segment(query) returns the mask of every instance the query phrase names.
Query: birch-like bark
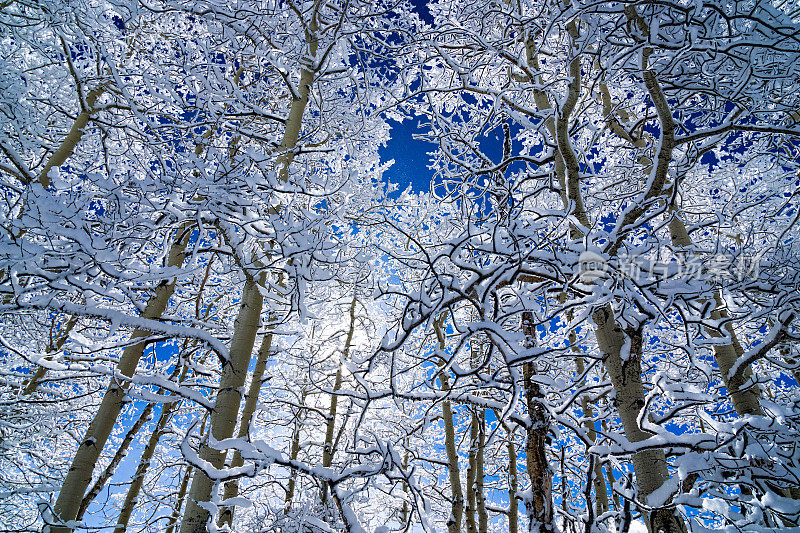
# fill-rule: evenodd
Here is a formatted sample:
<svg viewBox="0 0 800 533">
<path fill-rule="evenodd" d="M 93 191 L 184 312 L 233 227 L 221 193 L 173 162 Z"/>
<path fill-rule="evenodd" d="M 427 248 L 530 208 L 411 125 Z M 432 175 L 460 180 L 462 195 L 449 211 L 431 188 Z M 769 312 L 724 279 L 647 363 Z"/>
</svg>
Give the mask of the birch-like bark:
<svg viewBox="0 0 800 533">
<path fill-rule="evenodd" d="M 332 464 L 335 452 L 334 447 L 334 435 L 338 402 L 338 392 L 342 384 L 342 368 L 344 361 L 348 359 L 355 330 L 355 324 L 357 299 L 354 293 L 349 310 L 349 324 L 344 347 L 342 354 L 342 359 L 339 363 L 331 396 L 328 415 L 327 417 L 325 438 L 323 446 L 323 456 L 322 467 L 329 468 Z M 330 489 L 329 483 L 323 482 L 322 486 L 321 499 L 323 503 L 327 500 L 327 496 Z"/>
<path fill-rule="evenodd" d="M 117 366 L 117 372 L 122 375 L 123 379 L 112 378 L 100 405 L 81 442 L 64 481 L 53 509 L 56 521 L 66 522 L 75 520 L 84 494 L 91 480 L 93 470 L 123 406 L 125 396 L 129 383 L 125 378 L 132 377 L 147 343 L 143 341 L 130 345 L 123 351 Z M 175 280 L 158 284 L 141 315 L 145 319 L 157 319 L 162 315 L 175 289 Z M 167 267 L 173 267 L 182 265 L 190 233 L 190 223 L 185 223 L 179 229 L 167 257 Z M 45 530 L 54 533 L 68 533 L 72 528 L 60 525 L 46 526 Z M 137 328 L 131 335 L 131 341 L 147 337 L 149 332 Z"/>
<path fill-rule="evenodd" d="M 452 506 L 451 515 L 447 523 L 448 533 L 461 533 L 461 525 L 464 509 L 463 491 L 461 485 L 452 409 L 450 400 L 444 400 L 442 404 L 442 412 L 445 428 L 445 447 L 448 460 L 448 467 L 452 498 Z M 434 323 L 434 328 L 442 355 L 446 347 L 446 342 L 444 326 L 446 314 L 442 313 Z M 450 391 L 448 376 L 446 370 L 442 369 L 439 373 L 442 391 L 446 394 Z"/>
<path fill-rule="evenodd" d="M 724 308 L 720 294 L 716 292 L 715 297 L 715 308 L 711 314 L 711 318 L 718 321 L 726 321 L 724 326 L 731 343 L 713 346 L 714 355 L 727 390 L 736 411 L 739 416 L 763 414 L 760 402 L 760 389 L 754 382 L 751 368 L 748 366 L 734 376 L 730 376 L 730 371 L 736 362 L 744 353 L 735 331 Z M 672 218 L 669 223 L 669 227 L 672 243 L 678 247 L 690 247 L 693 243 L 684 224 L 673 208 Z M 706 328 L 707 333 L 716 338 L 726 337 L 724 333 L 712 328 Z"/>
<path fill-rule="evenodd" d="M 95 106 L 97 100 L 105 91 L 105 87 L 100 87 L 91 91 L 87 94 L 85 102 L 81 102 L 81 110 L 74 122 L 70 130 L 54 153 L 50 157 L 40 173 L 38 177 L 38 182 L 46 189 L 50 183 L 49 171 L 61 165 L 71 156 L 74 150 L 84 133 L 87 125 L 92 114 L 96 111 Z"/>
<path fill-rule="evenodd" d="M 229 362 L 223 369 L 219 390 L 211 416 L 211 435 L 218 441 L 231 437 L 235 428 L 237 416 L 241 402 L 241 389 L 244 384 L 262 308 L 263 299 L 253 278 L 246 280 L 242 295 L 242 306 L 235 322 Z M 296 98 L 293 99 L 285 126 L 284 134 L 280 147 L 283 153 L 276 159 L 280 180 L 287 182 L 289 167 L 294 157 L 294 151 L 301 129 L 303 115 L 309 100 L 310 89 L 316 71 L 302 67 Z M 185 513 L 180 528 L 180 533 L 205 533 L 209 512 L 198 504 L 209 501 L 214 484 L 204 471 L 197 469 L 194 474 Z M 315 7 L 306 34 L 308 53 L 311 65 L 317 54 L 317 16 Z M 224 465 L 225 453 L 211 448 L 206 444 L 201 446 L 200 457 L 218 469 Z"/>
<path fill-rule="evenodd" d="M 405 526 L 409 523 L 410 515 L 408 501 L 409 488 L 408 483 L 404 482 L 403 485 L 403 489 L 405 496 L 401 509 L 401 525 Z M 407 450 L 404 455 L 403 464 L 403 471 L 407 470 L 409 461 L 409 453 Z"/>
<path fill-rule="evenodd" d="M 640 411 L 645 406 L 641 364 L 642 350 L 642 341 L 641 332 L 632 331 L 624 332 L 617 323 L 609 304 L 593 313 L 592 318 L 596 325 L 596 336 L 599 347 L 603 355 L 603 360 L 615 391 L 617 407 L 627 439 L 634 443 L 647 439 L 652 435 L 644 431 L 639 424 Z M 634 454 L 632 460 L 636 477 L 636 483 L 640 499 L 646 501 L 647 497 L 669 480 L 669 475 L 665 453 L 662 449 L 648 449 Z M 683 520 L 675 514 L 674 510 L 667 508 L 660 508 L 649 513 L 648 530 L 652 533 L 685 533 L 686 529 Z M 627 354 L 626 358 L 621 357 L 623 353 Z"/>
<path fill-rule="evenodd" d="M 103 472 L 98 478 L 84 497 L 77 515 L 76 520 L 80 521 L 91 503 L 97 496 L 103 488 L 108 480 L 112 477 L 122 459 L 127 455 L 127 451 L 135 437 L 144 425 L 150 420 L 155 404 L 149 402 L 140 415 L 125 435 L 112 460 Z"/>
<path fill-rule="evenodd" d="M 531 483 L 531 493 L 528 512 L 529 518 L 529 533 L 551 533 L 555 531 L 552 491 L 552 474 L 546 455 L 547 437 L 550 425 L 548 413 L 542 401 L 543 395 L 538 384 L 534 381 L 535 369 L 532 361 L 523 364 L 523 381 L 526 405 L 530 422 L 527 427 L 526 450 L 526 464 Z M 535 329 L 532 313 L 526 310 L 522 315 L 522 329 L 527 347 L 533 347 L 535 340 Z"/>
<path fill-rule="evenodd" d="M 263 298 L 253 277 L 248 277 L 243 288 L 239 312 L 235 322 L 229 360 L 223 367 L 218 390 L 210 417 L 211 422 L 210 435 L 215 441 L 221 441 L 232 437 L 236 425 L 249 363 L 257 331 L 259 327 Z M 209 501 L 215 483 L 203 470 L 198 468 L 194 472 L 188 501 L 180 529 L 181 533 L 205 533 L 209 512 L 199 504 Z M 202 442 L 199 455 L 202 460 L 209 463 L 213 468 L 220 469 L 224 466 L 226 452 L 214 448 L 207 442 Z"/>
<path fill-rule="evenodd" d="M 256 409 L 263 379 L 270 353 L 272 341 L 272 333 L 268 332 L 264 337 L 256 361 L 241 417 L 239 429 L 237 436 L 242 439 L 248 437 L 250 429 L 250 423 Z M 224 490 L 224 500 L 229 500 L 238 496 L 238 480 L 234 479 L 225 483 Z M 220 513 L 219 526 L 232 525 L 234 506 L 225 506 Z M 237 468 L 243 465 L 243 460 L 240 450 L 235 451 L 230 463 L 231 468 Z"/>
</svg>

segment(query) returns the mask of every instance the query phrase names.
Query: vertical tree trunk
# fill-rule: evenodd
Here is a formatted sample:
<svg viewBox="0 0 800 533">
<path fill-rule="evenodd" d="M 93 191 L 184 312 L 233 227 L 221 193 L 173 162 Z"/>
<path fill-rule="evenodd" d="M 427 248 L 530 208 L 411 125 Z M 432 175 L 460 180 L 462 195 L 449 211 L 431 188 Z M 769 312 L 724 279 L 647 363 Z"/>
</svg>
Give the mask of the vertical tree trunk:
<svg viewBox="0 0 800 533">
<path fill-rule="evenodd" d="M 508 455 L 509 483 L 508 491 L 509 495 L 509 512 L 508 516 L 509 524 L 509 533 L 518 533 L 518 504 L 517 499 L 518 485 L 517 456 L 513 432 L 506 426 L 508 437 L 508 445 L 507 443 Z"/>
<path fill-rule="evenodd" d="M 305 386 L 301 392 L 301 407 L 298 411 L 297 415 L 295 419 L 295 424 L 290 447 L 290 459 L 293 461 L 297 460 L 300 448 L 300 439 L 302 408 L 304 406 L 307 392 Z M 288 514 L 291 508 L 296 485 L 296 472 L 291 470 L 287 489 L 284 502 L 284 514 Z"/>
<path fill-rule="evenodd" d="M 633 443 L 647 439 L 650 435 L 641 429 L 638 422 L 639 414 L 644 405 L 644 390 L 641 373 L 642 340 L 640 332 L 630 332 L 626 335 L 617 324 L 611 308 L 609 305 L 594 312 L 592 318 L 596 325 L 596 335 L 599 347 L 603 354 L 603 360 L 616 394 L 616 402 L 626 437 Z M 669 480 L 669 475 L 665 453 L 660 449 L 651 449 L 635 453 L 632 458 L 639 497 L 644 500 Z M 685 533 L 686 529 L 683 520 L 670 508 L 660 508 L 649 513 L 648 528 L 651 533 Z M 627 348 L 627 359 L 622 358 L 623 348 Z"/>
<path fill-rule="evenodd" d="M 241 417 L 239 430 L 237 436 L 242 439 L 248 437 L 249 433 L 251 420 L 255 412 L 261 388 L 263 377 L 270 354 L 272 339 L 272 333 L 270 332 L 265 335 L 259 350 Z M 233 518 L 234 506 L 226 506 L 220 511 L 219 526 L 227 525 L 231 526 Z M 224 487 L 224 501 L 238 496 L 238 480 L 229 480 Z M 231 468 L 236 468 L 244 465 L 240 450 L 235 450 L 231 463 Z"/>
<path fill-rule="evenodd" d="M 165 529 L 165 533 L 174 533 L 174 531 L 178 521 L 188 488 L 189 480 L 191 476 L 192 468 L 190 465 L 186 465 L 186 470 L 181 480 L 176 498 L 176 502 L 169 520 L 168 527 Z"/>
<path fill-rule="evenodd" d="M 91 480 L 93 470 L 121 410 L 128 385 L 127 381 L 112 378 L 100 405 L 81 442 L 63 484 L 53 510 L 56 519 L 65 522 L 75 520 L 84 494 Z M 158 285 L 141 315 L 145 319 L 157 319 L 162 315 L 175 288 L 175 281 L 169 281 Z M 125 377 L 132 378 L 147 342 L 138 342 L 127 347 L 123 352 L 118 363 L 117 371 Z M 180 227 L 168 253 L 167 267 L 181 266 L 189 237 L 189 222 Z M 148 336 L 148 332 L 137 328 L 131 335 L 131 341 Z M 72 529 L 65 526 L 55 525 L 50 527 L 51 533 L 67 533 Z"/>
<path fill-rule="evenodd" d="M 485 475 L 484 466 L 484 457 L 486 436 L 485 415 L 485 409 L 479 410 L 478 433 L 478 446 L 476 460 L 476 472 L 475 487 L 478 523 L 478 533 L 487 533 L 488 527 L 488 515 L 486 507 L 486 499 L 484 491 L 484 479 Z"/>
<path fill-rule="evenodd" d="M 461 485 L 455 436 L 455 431 L 451 403 L 448 399 L 442 402 L 442 412 L 445 428 L 445 448 L 448 460 L 449 477 L 451 488 L 452 508 L 450 517 L 447 523 L 448 533 L 461 533 L 461 526 L 464 509 L 464 499 Z M 447 315 L 443 312 L 434 323 L 434 328 L 439 345 L 439 349 L 443 354 L 446 347 L 444 324 Z M 448 377 L 446 369 L 440 369 L 439 376 L 442 391 L 446 394 L 450 391 Z"/>
<path fill-rule="evenodd" d="M 239 312 L 235 322 L 229 360 L 223 366 L 218 391 L 210 418 L 211 422 L 210 435 L 214 440 L 219 441 L 230 438 L 236 426 L 242 396 L 242 392 L 257 331 L 259 327 L 263 298 L 253 277 L 248 277 L 243 288 Z M 209 501 L 215 483 L 202 469 L 195 469 L 189 494 L 189 498 L 180 528 L 181 533 L 205 533 L 209 512 L 198 504 Z M 207 442 L 202 442 L 200 449 L 200 458 L 218 469 L 223 467 L 226 453 L 211 447 Z"/>
<path fill-rule="evenodd" d="M 542 401 L 543 395 L 538 384 L 533 379 L 535 371 L 533 362 L 525 362 L 523 368 L 524 392 L 530 423 L 527 428 L 526 451 L 527 470 L 531 481 L 531 498 L 528 511 L 529 517 L 529 532 L 534 533 L 551 533 L 555 531 L 552 492 L 552 474 L 546 455 L 547 437 L 550 423 L 547 410 Z M 522 314 L 522 327 L 527 347 L 533 347 L 536 336 L 532 313 L 527 311 Z"/>
<path fill-rule="evenodd" d="M 470 434 L 469 439 L 470 446 L 468 454 L 468 466 L 466 480 L 466 502 L 465 513 L 468 533 L 477 533 L 476 512 L 476 476 L 477 464 L 478 442 L 478 417 L 475 408 L 471 408 Z"/>
<path fill-rule="evenodd" d="M 334 447 L 334 437 L 338 400 L 338 391 L 341 387 L 342 383 L 342 366 L 349 355 L 355 330 L 355 313 L 357 301 L 356 295 L 354 291 L 349 310 L 349 325 L 341 360 L 338 366 L 328 412 L 325 437 L 323 448 L 323 458 L 322 465 L 325 469 L 331 466 L 335 452 Z M 322 486 L 321 499 L 323 503 L 327 501 L 327 497 L 330 487 L 327 482 L 323 482 Z"/>
</svg>

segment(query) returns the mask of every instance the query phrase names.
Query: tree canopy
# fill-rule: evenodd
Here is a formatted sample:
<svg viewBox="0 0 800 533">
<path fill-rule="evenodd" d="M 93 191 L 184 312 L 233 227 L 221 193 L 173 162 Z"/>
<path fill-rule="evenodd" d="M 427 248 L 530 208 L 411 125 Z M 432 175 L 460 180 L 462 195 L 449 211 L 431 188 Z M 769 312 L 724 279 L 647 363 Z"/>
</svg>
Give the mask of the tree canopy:
<svg viewBox="0 0 800 533">
<path fill-rule="evenodd" d="M 10 0 L 0 7 L 0 531 L 336 532 L 563 533 L 770 531 L 800 527 L 800 7 L 789 0 L 462 1 L 352 0 L 42 0 Z M 388 181 L 392 164 L 423 150 L 429 155 L 424 191 Z M 385 150 L 398 124 L 412 124 L 414 140 L 401 150 Z"/>
</svg>

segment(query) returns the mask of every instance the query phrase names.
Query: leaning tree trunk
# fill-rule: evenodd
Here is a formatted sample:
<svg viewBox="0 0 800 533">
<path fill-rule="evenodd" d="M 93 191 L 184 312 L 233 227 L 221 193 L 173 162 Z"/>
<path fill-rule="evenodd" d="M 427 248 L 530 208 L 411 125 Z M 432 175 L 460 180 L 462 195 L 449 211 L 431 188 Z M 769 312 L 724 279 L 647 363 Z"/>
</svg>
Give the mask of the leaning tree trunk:
<svg viewBox="0 0 800 533">
<path fill-rule="evenodd" d="M 124 403 L 124 398 L 129 384 L 127 380 L 112 377 L 103 399 L 78 448 L 53 508 L 56 524 L 75 520 L 85 492 L 91 480 L 93 471 L 102 450 L 113 428 Z M 162 315 L 175 289 L 175 280 L 158 285 L 141 315 L 144 319 L 157 319 Z M 148 342 L 142 341 L 128 346 L 123 352 L 118 363 L 117 370 L 124 378 L 132 377 Z M 180 227 L 168 253 L 167 262 L 168 267 L 180 266 L 183 262 L 184 254 L 189 238 L 189 222 Z M 131 341 L 147 337 L 149 332 L 137 328 L 131 335 Z M 65 533 L 71 531 L 70 527 L 59 525 L 52 525 L 49 530 L 53 533 Z"/>
<path fill-rule="evenodd" d="M 153 402 L 148 404 L 131 427 L 126 433 L 121 443 L 109 464 L 98 478 L 84 497 L 75 520 L 81 521 L 90 504 L 92 503 L 103 488 L 108 480 L 113 476 L 119 464 L 126 455 L 129 448 L 135 437 L 144 425 L 150 420 L 154 406 Z"/>
<path fill-rule="evenodd" d="M 718 291 L 715 295 L 715 308 L 711 315 L 714 320 L 720 321 L 725 320 L 725 329 L 731 342 L 726 344 L 713 346 L 715 359 L 735 409 L 739 416 L 763 414 L 760 403 L 760 389 L 753 382 L 752 370 L 749 366 L 734 376 L 730 376 L 730 371 L 744 351 L 722 305 L 722 300 Z M 682 220 L 673 211 L 669 226 L 672 244 L 679 247 L 688 247 L 692 245 L 692 241 Z M 720 338 L 726 335 L 712 327 L 705 330 L 713 337 Z"/>
<path fill-rule="evenodd" d="M 140 460 L 129 487 L 118 518 L 114 533 L 122 533 L 127 530 L 127 526 L 138 500 L 138 496 L 142 486 L 156 448 L 161 437 L 179 401 L 176 400 L 172 402 L 164 404 L 158 420 L 142 453 Z"/>
<path fill-rule="evenodd" d="M 187 465 L 186 470 L 182 478 L 176 498 L 175 504 L 168 523 L 164 533 L 174 533 L 176 526 L 181 515 L 181 511 L 187 492 L 189 482 L 193 468 L 191 465 Z M 199 434 L 204 435 L 206 423 L 208 419 L 207 414 L 203 419 L 200 429 Z"/>
<path fill-rule="evenodd" d="M 243 288 L 239 312 L 235 322 L 229 360 L 224 364 L 214 405 L 210 418 L 211 422 L 210 435 L 215 441 L 222 441 L 231 437 L 236 426 L 243 388 L 256 335 L 260 322 L 260 317 L 263 299 L 256 282 L 252 277 L 248 277 Z M 194 473 L 185 513 L 180 528 L 181 533 L 204 533 L 210 512 L 199 504 L 209 501 L 215 483 L 201 468 L 196 468 Z M 212 447 L 206 442 L 202 442 L 199 453 L 201 460 L 209 463 L 213 468 L 220 469 L 224 466 L 225 452 Z"/>
</svg>

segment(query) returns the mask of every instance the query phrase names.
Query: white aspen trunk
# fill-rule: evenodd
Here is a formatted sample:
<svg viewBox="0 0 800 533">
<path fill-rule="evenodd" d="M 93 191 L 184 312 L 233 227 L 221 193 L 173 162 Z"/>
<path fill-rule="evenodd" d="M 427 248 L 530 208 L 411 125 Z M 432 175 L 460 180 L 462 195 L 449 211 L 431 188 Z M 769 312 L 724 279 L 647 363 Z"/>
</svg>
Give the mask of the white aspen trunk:
<svg viewBox="0 0 800 533">
<path fill-rule="evenodd" d="M 193 470 L 193 466 L 187 465 L 186 470 L 183 477 L 176 497 L 176 501 L 166 529 L 164 533 L 173 533 L 176 527 L 181 514 L 182 507 L 187 494 L 189 482 Z M 199 433 L 204 435 L 206 423 L 208 419 L 208 415 L 206 414 L 202 421 Z"/>
<path fill-rule="evenodd" d="M 354 293 L 349 310 L 349 325 L 346 337 L 342 360 L 339 364 L 336 375 L 327 418 L 325 438 L 323 448 L 323 457 L 322 466 L 326 468 L 330 467 L 332 463 L 334 455 L 333 443 L 338 401 L 337 391 L 341 388 L 342 382 L 342 369 L 343 361 L 349 357 L 350 350 L 355 329 L 355 312 L 357 301 L 356 295 Z M 327 496 L 330 486 L 326 481 L 322 486 L 321 500 L 323 503 L 327 500 Z"/>
<path fill-rule="evenodd" d="M 760 402 L 760 390 L 757 385 L 752 384 L 752 371 L 749 366 L 734 376 L 730 376 L 730 372 L 737 360 L 744 352 L 732 325 L 729 321 L 724 324 L 731 341 L 728 345 L 713 345 L 715 359 L 735 409 L 739 416 L 763 414 Z M 680 247 L 688 247 L 693 244 L 684 223 L 673 210 L 673 215 L 669 224 L 671 238 L 673 245 Z M 723 308 L 723 303 L 719 293 L 715 293 L 715 308 L 711 315 L 714 320 L 721 320 L 729 318 Z M 723 333 L 707 327 L 706 331 L 713 337 L 718 338 L 724 337 Z M 750 386 L 743 388 L 749 382 Z"/>
<path fill-rule="evenodd" d="M 223 369 L 219 390 L 211 416 L 211 434 L 217 441 L 232 437 L 241 401 L 241 389 L 244 384 L 262 308 L 263 299 L 253 279 L 247 279 L 242 294 L 242 306 L 235 322 L 229 362 Z M 288 181 L 289 166 L 294 158 L 293 150 L 299 137 L 304 112 L 307 105 L 315 72 L 302 67 L 297 98 L 293 99 L 280 148 L 284 153 L 278 157 L 276 166 L 279 170 L 279 180 Z M 215 483 L 201 470 L 195 470 L 186 508 L 180 529 L 180 533 L 202 533 L 206 531 L 206 524 L 210 513 L 198 504 L 209 501 Z M 315 58 L 318 49 L 316 11 L 312 16 L 306 36 L 310 58 Z M 206 445 L 201 447 L 200 457 L 220 469 L 224 463 L 225 453 L 211 448 Z"/>
<path fill-rule="evenodd" d="M 75 520 L 85 492 L 91 480 L 93 471 L 102 450 L 114 426 L 124 403 L 125 394 L 129 385 L 128 381 L 112 378 L 100 405 L 81 442 L 64 481 L 53 509 L 56 520 L 63 522 Z M 157 319 L 162 315 L 175 288 L 175 281 L 160 283 L 140 316 L 147 319 Z M 145 348 L 147 342 L 138 342 L 127 347 L 123 352 L 118 363 L 117 370 L 121 375 L 128 378 L 132 377 Z M 185 223 L 180 227 L 168 253 L 167 266 L 172 267 L 182 265 L 189 236 L 189 224 Z M 45 527 L 44 531 L 55 533 L 68 533 L 72 528 L 65 526 L 54 525 Z M 131 335 L 131 341 L 149 336 L 148 332 L 137 328 Z"/>
<path fill-rule="evenodd" d="M 81 110 L 74 122 L 70 130 L 62 141 L 58 148 L 50 157 L 37 178 L 42 187 L 46 189 L 50 183 L 50 179 L 49 174 L 50 170 L 63 164 L 71 155 L 84 133 L 85 129 L 88 124 L 91 114 L 95 112 L 94 108 L 96 101 L 103 93 L 105 90 L 102 86 L 89 92 L 86 97 L 85 104 L 81 102 Z"/>
<path fill-rule="evenodd" d="M 128 523 L 138 500 L 138 496 L 155 450 L 174 411 L 180 403 L 180 399 L 163 404 L 159 418 L 142 453 L 140 460 L 129 487 L 118 518 L 115 533 L 121 533 L 126 531 Z M 180 369 L 180 375 L 178 379 L 179 384 L 183 383 L 188 369 L 187 366 L 177 365 L 170 379 L 173 379 Z M 199 302 L 202 292 L 202 286 L 197 297 Z M 157 394 L 163 394 L 164 390 L 160 388 Z M 205 280 L 208 276 L 209 269 L 207 267 Z M 151 409 L 154 404 L 148 404 Z"/>
<path fill-rule="evenodd" d="M 592 318 L 596 325 L 596 336 L 599 348 L 603 354 L 603 360 L 616 394 L 616 404 L 627 439 L 635 443 L 647 439 L 650 435 L 639 426 L 638 418 L 641 410 L 644 406 L 644 390 L 641 373 L 642 340 L 640 332 L 630 332 L 626 335 L 616 322 L 612 309 L 609 305 L 594 312 Z M 640 500 L 644 500 L 669 480 L 669 475 L 665 453 L 660 449 L 651 449 L 635 453 L 632 458 Z M 650 512 L 647 525 L 650 532 L 677 533 L 686 533 L 684 521 L 670 508 L 661 508 Z M 623 359 L 622 355 L 627 343 L 627 358 Z"/>
<path fill-rule="evenodd" d="M 215 403 L 210 418 L 211 423 L 210 434 L 217 442 L 232 437 L 236 425 L 242 396 L 242 392 L 257 331 L 259 327 L 263 298 L 254 279 L 248 278 L 245 282 L 242 294 L 239 312 L 235 322 L 229 360 L 224 364 Z M 187 503 L 180 529 L 181 533 L 203 533 L 207 530 L 206 524 L 209 519 L 209 512 L 198 504 L 209 501 L 215 483 L 202 469 L 195 469 Z M 226 452 L 210 447 L 205 441 L 200 448 L 200 458 L 218 469 L 223 468 Z"/>
<path fill-rule="evenodd" d="M 452 409 L 450 401 L 444 400 L 442 407 L 442 413 L 445 426 L 445 447 L 448 460 L 448 467 L 452 498 L 452 505 L 451 516 L 447 523 L 448 533 L 461 533 L 461 526 L 464 509 L 463 491 L 461 485 Z M 446 345 L 445 333 L 443 328 L 446 315 L 443 313 L 434 323 L 434 327 L 437 337 L 440 351 L 444 352 Z M 449 380 L 445 370 L 441 370 L 439 376 L 442 392 L 449 393 Z"/>
<path fill-rule="evenodd" d="M 257 359 L 251 379 L 250 386 L 245 401 L 245 405 L 242 412 L 238 434 L 238 438 L 246 438 L 249 434 L 251 420 L 255 412 L 268 359 L 269 359 L 272 341 L 272 332 L 265 335 L 258 353 Z M 223 500 L 228 500 L 238 496 L 238 480 L 231 480 L 225 483 Z M 219 526 L 232 525 L 234 506 L 225 506 L 220 514 Z M 230 466 L 236 468 L 243 465 L 243 459 L 239 450 L 235 450 Z"/>
</svg>

